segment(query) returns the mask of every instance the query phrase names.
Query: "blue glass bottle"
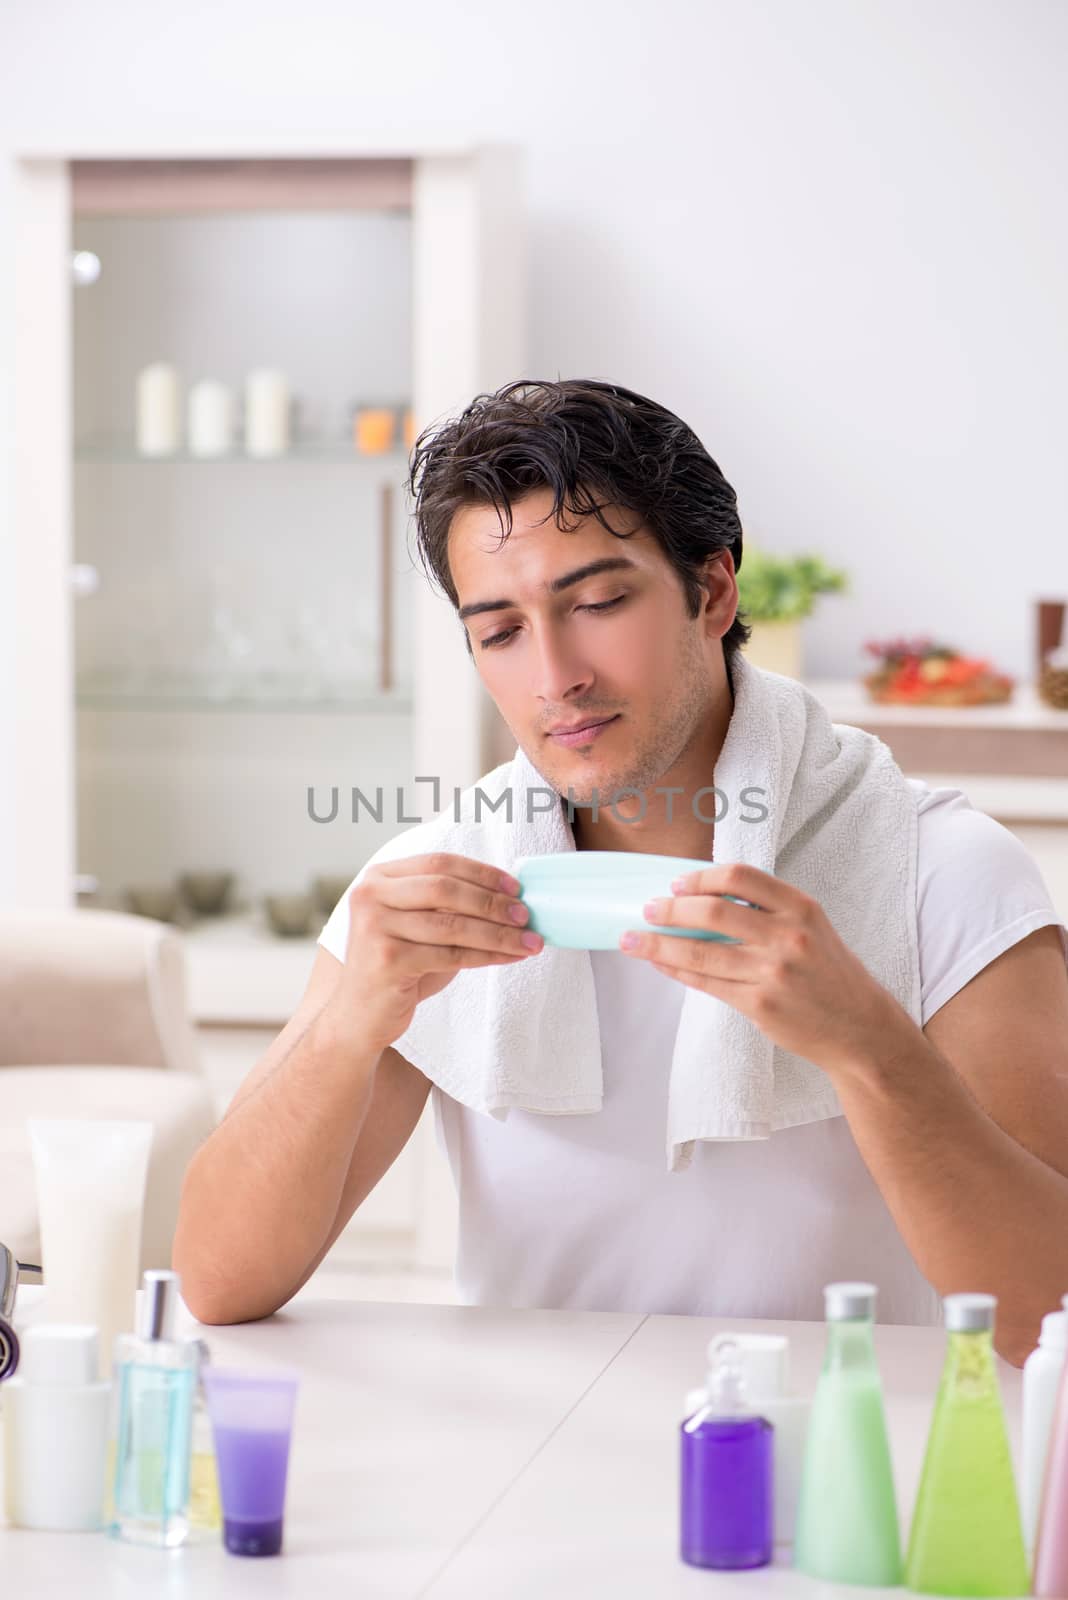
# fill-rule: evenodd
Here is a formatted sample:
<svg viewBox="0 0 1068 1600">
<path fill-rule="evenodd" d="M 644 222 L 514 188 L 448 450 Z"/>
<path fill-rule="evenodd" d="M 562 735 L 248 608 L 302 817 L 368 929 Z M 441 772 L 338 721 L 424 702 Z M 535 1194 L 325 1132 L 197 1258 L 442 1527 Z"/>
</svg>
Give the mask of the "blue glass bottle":
<svg viewBox="0 0 1068 1600">
<path fill-rule="evenodd" d="M 710 1346 L 711 1366 L 706 1404 L 681 1426 L 680 1556 L 686 1564 L 732 1571 L 769 1564 L 773 1548 L 773 1425 L 753 1412 L 747 1403 L 744 1368 L 737 1343 L 726 1334 Z"/>
<path fill-rule="evenodd" d="M 200 1355 L 194 1342 L 173 1338 L 174 1320 L 180 1288 L 179 1275 L 172 1271 L 146 1271 L 136 1333 L 119 1335 L 115 1344 L 112 1427 L 114 1450 L 114 1474 L 109 1531 L 113 1536 L 135 1543 L 172 1547 L 183 1544 L 189 1531 L 190 1472 L 193 1412 Z"/>
</svg>

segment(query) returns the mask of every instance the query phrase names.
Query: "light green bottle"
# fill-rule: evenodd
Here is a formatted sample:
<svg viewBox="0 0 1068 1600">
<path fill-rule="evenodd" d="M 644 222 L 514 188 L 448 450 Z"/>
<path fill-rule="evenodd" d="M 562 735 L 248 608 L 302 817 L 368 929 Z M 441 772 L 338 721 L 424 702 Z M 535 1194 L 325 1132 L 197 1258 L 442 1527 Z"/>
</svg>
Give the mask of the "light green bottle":
<svg viewBox="0 0 1068 1600">
<path fill-rule="evenodd" d="M 828 1327 L 826 1353 L 811 1412 L 803 1466 L 795 1538 L 794 1566 L 807 1575 L 827 1581 L 873 1586 L 894 1586 L 903 1581 L 900 1536 L 881 1382 L 875 1356 L 873 1334 L 876 1286 L 864 1283 L 835 1283 L 824 1288 Z"/>
<path fill-rule="evenodd" d="M 907 1587 L 919 1593 L 962 1596 L 1018 1596 L 1030 1593 L 1030 1581 L 1011 1457 L 1002 1410 L 992 1340 L 997 1298 L 988 1294 L 953 1294 L 943 1299 L 948 1349 L 929 1434 L 921 1480 L 911 1527 L 906 1573 Z"/>
</svg>

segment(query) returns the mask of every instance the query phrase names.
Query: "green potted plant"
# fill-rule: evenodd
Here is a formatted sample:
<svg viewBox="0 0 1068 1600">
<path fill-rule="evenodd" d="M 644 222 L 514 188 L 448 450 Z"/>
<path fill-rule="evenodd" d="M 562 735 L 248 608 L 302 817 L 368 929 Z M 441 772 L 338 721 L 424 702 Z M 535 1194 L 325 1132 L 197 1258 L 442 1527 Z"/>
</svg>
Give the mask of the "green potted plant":
<svg viewBox="0 0 1068 1600">
<path fill-rule="evenodd" d="M 752 636 L 745 648 L 746 658 L 758 667 L 792 677 L 800 677 L 802 666 L 801 620 L 812 612 L 817 594 L 843 591 L 847 585 L 847 573 L 827 566 L 821 558 L 808 554 L 779 556 L 746 546 L 738 576 L 739 604 L 746 621 L 752 625 Z"/>
</svg>

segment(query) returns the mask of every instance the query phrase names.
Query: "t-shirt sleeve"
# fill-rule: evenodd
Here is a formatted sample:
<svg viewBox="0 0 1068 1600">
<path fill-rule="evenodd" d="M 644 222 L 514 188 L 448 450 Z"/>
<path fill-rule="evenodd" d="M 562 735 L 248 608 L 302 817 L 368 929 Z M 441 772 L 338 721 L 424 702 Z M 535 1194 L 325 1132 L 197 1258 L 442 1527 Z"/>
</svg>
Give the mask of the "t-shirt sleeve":
<svg viewBox="0 0 1068 1600">
<path fill-rule="evenodd" d="M 1068 965 L 1068 927 L 1054 905 L 1037 863 L 1019 838 L 1003 825 L 971 805 L 963 791 L 949 788 L 930 790 L 916 782 L 920 794 L 918 824 L 918 923 L 923 1023 L 998 956 L 1037 929 L 1050 925 L 1059 927 L 1065 960 Z"/>
</svg>

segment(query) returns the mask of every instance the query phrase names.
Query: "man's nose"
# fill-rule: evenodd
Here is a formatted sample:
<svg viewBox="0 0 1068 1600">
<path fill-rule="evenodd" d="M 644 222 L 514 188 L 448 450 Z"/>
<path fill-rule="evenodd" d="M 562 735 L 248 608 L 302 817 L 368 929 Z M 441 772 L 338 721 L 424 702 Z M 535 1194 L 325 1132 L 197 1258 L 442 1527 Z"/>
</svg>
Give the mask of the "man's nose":
<svg viewBox="0 0 1068 1600">
<path fill-rule="evenodd" d="M 533 686 L 536 695 L 551 705 L 558 705 L 589 690 L 595 681 L 592 667 L 573 647 L 569 646 L 561 631 L 550 626 L 535 631 L 536 680 Z"/>
</svg>

